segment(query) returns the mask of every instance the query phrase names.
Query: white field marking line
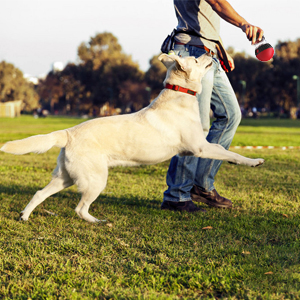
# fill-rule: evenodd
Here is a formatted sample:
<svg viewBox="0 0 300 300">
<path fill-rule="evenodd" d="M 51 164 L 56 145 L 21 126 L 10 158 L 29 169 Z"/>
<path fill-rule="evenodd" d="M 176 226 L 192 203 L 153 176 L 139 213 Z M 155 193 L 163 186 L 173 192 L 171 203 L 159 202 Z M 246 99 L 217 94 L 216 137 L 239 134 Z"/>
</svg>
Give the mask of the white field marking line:
<svg viewBox="0 0 300 300">
<path fill-rule="evenodd" d="M 256 149 L 279 149 L 283 150 L 292 149 L 300 149 L 300 146 L 230 146 L 230 149 L 249 149 L 247 150 Z"/>
</svg>

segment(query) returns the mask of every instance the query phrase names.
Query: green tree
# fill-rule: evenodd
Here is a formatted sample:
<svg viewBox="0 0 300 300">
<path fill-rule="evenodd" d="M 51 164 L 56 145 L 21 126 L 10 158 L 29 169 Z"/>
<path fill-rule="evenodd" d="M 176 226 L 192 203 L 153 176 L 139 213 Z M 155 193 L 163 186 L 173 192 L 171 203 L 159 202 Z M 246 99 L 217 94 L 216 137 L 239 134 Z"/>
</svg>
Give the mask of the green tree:
<svg viewBox="0 0 300 300">
<path fill-rule="evenodd" d="M 293 75 L 300 75 L 300 38 L 294 42 L 279 42 L 275 47 L 276 52 L 272 61 L 266 62 L 261 62 L 255 58 L 246 56 L 245 53 L 235 53 L 233 49 L 228 49 L 230 53 L 234 58 L 236 68 L 233 72 L 228 74 L 228 76 L 237 95 L 240 105 L 242 102 L 242 88 L 241 81 L 246 81 L 246 90 L 245 101 L 246 107 L 250 107 L 266 108 L 273 112 L 280 113 L 284 111 L 285 115 L 289 115 L 290 108 L 297 106 L 296 97 L 296 83 L 293 79 Z"/>
<path fill-rule="evenodd" d="M 84 87 L 80 81 L 80 68 L 74 64 L 70 63 L 65 67 L 63 71 L 59 72 L 55 72 L 51 71 L 44 80 L 41 80 L 39 85 L 38 90 L 40 97 L 42 106 L 49 109 L 51 113 L 58 111 L 63 114 L 70 114 L 76 111 L 77 113 L 80 111 L 86 110 L 85 104 L 83 100 L 84 96 Z"/>
<path fill-rule="evenodd" d="M 31 111 L 38 107 L 38 96 L 34 88 L 34 85 L 25 79 L 22 72 L 17 68 L 13 64 L 2 61 L 0 64 L 0 101 L 3 102 L 18 100 L 23 100 L 23 110 L 27 111 Z"/>
<path fill-rule="evenodd" d="M 149 96 L 144 79 L 144 73 L 139 69 L 139 65 L 132 60 L 131 56 L 124 53 L 117 39 L 113 34 L 105 32 L 92 37 L 88 43 L 81 43 L 78 49 L 78 64 L 68 64 L 62 72 L 51 72 L 47 75 L 46 79 L 40 82 L 38 91 L 43 105 L 49 108 L 51 112 L 58 110 L 62 113 L 70 113 L 77 111 L 91 112 L 105 103 L 109 102 L 111 106 L 124 109 L 129 106 L 135 109 L 139 109 L 149 103 Z"/>
<path fill-rule="evenodd" d="M 136 82 L 129 80 L 123 82 L 120 86 L 119 97 L 120 101 L 122 104 L 123 110 L 125 107 L 131 109 L 131 111 L 136 111 L 141 109 L 149 104 L 151 99 L 150 95 L 151 89 L 150 91 L 145 82 Z"/>
<path fill-rule="evenodd" d="M 163 87 L 163 82 L 165 78 L 166 74 L 166 68 L 158 59 L 159 55 L 156 55 L 151 58 L 150 63 L 150 67 L 146 73 L 145 76 L 145 80 L 147 84 L 151 89 L 153 98 L 157 96 L 159 94 Z"/>
<path fill-rule="evenodd" d="M 88 43 L 83 43 L 78 47 L 79 66 L 81 69 L 80 73 L 81 81 L 85 88 L 85 95 L 88 95 L 92 104 L 98 106 L 108 101 L 112 105 L 116 107 L 124 106 L 122 102 L 123 97 L 120 93 L 121 86 L 123 86 L 125 82 L 132 81 L 130 82 L 142 83 L 144 73 L 139 69 L 139 65 L 132 60 L 131 56 L 124 53 L 121 46 L 118 42 L 117 38 L 110 33 L 105 32 L 92 37 Z"/>
<path fill-rule="evenodd" d="M 62 96 L 63 98 L 64 92 L 61 77 L 61 72 L 56 72 L 50 71 L 52 72 L 49 72 L 45 79 L 40 81 L 40 83 L 38 87 L 38 91 L 40 98 L 41 105 L 45 108 L 47 108 L 52 114 L 57 109 L 59 109 L 59 101 Z"/>
<path fill-rule="evenodd" d="M 60 79 L 62 87 L 64 91 L 64 96 L 62 97 L 60 102 L 63 106 L 65 108 L 64 113 L 70 114 L 72 112 L 76 111 L 77 113 L 81 110 L 85 110 L 83 98 L 84 100 L 84 87 L 80 80 L 80 68 L 74 64 L 68 64 L 65 68 L 60 74 Z"/>
<path fill-rule="evenodd" d="M 276 50 L 276 57 L 282 60 L 288 61 L 287 60 L 299 59 L 300 55 L 300 38 L 294 42 L 290 41 L 284 42 L 279 41 L 275 48 Z"/>
<path fill-rule="evenodd" d="M 240 104 L 242 106 L 245 108 L 258 107 L 265 107 L 265 104 L 259 96 L 258 89 L 265 87 L 265 80 L 261 81 L 256 80 L 260 74 L 264 74 L 266 70 L 272 67 L 270 63 L 265 63 L 261 62 L 255 58 L 248 56 L 244 53 L 234 52 L 233 48 L 228 50 L 234 59 L 235 65 L 235 70 L 228 74 L 229 79 L 236 94 Z M 242 82 L 246 83 L 245 95 L 243 95 L 243 91 L 244 93 Z"/>
</svg>

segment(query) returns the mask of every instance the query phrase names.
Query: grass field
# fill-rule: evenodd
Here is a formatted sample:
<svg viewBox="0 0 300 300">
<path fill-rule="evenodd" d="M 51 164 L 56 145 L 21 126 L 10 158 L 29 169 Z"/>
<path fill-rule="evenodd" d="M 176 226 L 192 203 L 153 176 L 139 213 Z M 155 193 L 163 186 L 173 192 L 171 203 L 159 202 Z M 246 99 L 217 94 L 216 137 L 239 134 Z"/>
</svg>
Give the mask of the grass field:
<svg viewBox="0 0 300 300">
<path fill-rule="evenodd" d="M 231 199 L 235 206 L 228 210 L 206 208 L 208 213 L 195 215 L 160 210 L 168 162 L 152 166 L 143 166 L 136 168 L 111 168 L 107 187 L 90 209 L 91 214 L 98 218 L 109 220 L 105 223 L 90 224 L 78 218 L 74 210 L 80 198 L 74 186 L 49 198 L 34 211 L 28 222 L 18 222 L 19 213 L 26 205 L 35 192 L 49 183 L 59 150 L 53 149 L 40 155 L 33 154 L 14 156 L 0 152 L 0 299 L 300 299 L 300 190 L 299 186 L 300 172 L 300 150 L 233 150 L 248 157 L 263 157 L 267 162 L 257 169 L 223 163 L 216 179 L 216 187 L 219 193 Z M 233 141 L 233 145 L 300 146 L 300 122 L 289 120 L 243 120 Z M 17 119 L 0 119 L 0 145 L 9 140 L 24 138 L 31 135 L 65 128 L 80 123 L 81 119 L 54 118 L 36 119 L 28 116 Z"/>
</svg>

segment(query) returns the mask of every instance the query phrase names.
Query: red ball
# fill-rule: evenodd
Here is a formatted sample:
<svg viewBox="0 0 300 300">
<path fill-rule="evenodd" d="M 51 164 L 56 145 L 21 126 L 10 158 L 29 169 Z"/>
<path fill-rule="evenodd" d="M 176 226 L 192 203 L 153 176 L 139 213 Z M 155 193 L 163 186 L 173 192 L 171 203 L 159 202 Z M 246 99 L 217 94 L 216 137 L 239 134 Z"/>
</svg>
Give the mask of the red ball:
<svg viewBox="0 0 300 300">
<path fill-rule="evenodd" d="M 274 54 L 274 50 L 273 47 L 269 44 L 264 44 L 256 49 L 255 52 L 257 59 L 258 59 L 263 62 L 271 60 Z"/>
</svg>

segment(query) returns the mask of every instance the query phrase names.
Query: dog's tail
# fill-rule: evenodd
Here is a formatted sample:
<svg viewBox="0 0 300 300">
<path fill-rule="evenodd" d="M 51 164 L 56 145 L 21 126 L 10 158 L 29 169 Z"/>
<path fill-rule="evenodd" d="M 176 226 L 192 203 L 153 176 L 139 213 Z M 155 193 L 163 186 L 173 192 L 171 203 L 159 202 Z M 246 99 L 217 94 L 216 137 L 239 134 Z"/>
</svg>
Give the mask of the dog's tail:
<svg viewBox="0 0 300 300">
<path fill-rule="evenodd" d="M 59 130 L 61 131 L 56 131 L 49 134 L 32 136 L 21 140 L 11 141 L 4 144 L 0 150 L 4 152 L 13 154 L 20 155 L 32 152 L 37 153 L 44 153 L 50 149 L 54 146 L 61 148 L 65 147 L 67 143 L 68 139 L 68 134 L 66 130 Z"/>
</svg>

